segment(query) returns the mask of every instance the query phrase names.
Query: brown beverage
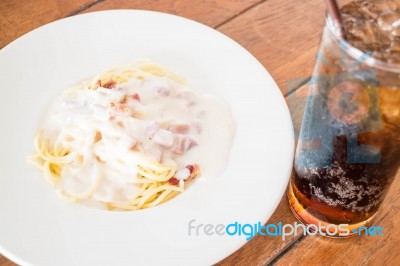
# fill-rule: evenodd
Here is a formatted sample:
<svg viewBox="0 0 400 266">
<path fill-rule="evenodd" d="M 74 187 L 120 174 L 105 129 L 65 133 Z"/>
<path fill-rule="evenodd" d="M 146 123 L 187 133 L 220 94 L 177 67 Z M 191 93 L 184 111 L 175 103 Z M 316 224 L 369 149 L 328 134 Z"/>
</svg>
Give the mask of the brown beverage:
<svg viewBox="0 0 400 266">
<path fill-rule="evenodd" d="M 341 42 L 334 34 L 335 28 L 328 17 L 323 36 L 317 61 L 310 86 L 310 93 L 304 115 L 295 160 L 295 173 L 291 180 L 289 190 L 289 201 L 296 216 L 305 223 L 328 225 L 349 224 L 348 229 L 356 229 L 364 225 L 368 225 L 376 213 L 400 166 L 400 1 L 364 1 L 351 2 L 341 7 L 341 11 L 346 31 L 346 42 Z"/>
</svg>

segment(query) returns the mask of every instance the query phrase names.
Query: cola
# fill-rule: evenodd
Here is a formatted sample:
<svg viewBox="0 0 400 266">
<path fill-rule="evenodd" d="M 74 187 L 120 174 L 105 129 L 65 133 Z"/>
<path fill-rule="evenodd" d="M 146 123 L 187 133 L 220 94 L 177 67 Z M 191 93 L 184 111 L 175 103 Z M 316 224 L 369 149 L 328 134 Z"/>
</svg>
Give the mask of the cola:
<svg viewBox="0 0 400 266">
<path fill-rule="evenodd" d="M 400 48 L 400 40 L 397 35 L 399 29 L 400 38 L 400 1 L 353 1 L 341 7 L 341 11 L 346 31 L 346 41 L 340 40 L 335 33 L 334 25 L 328 16 L 310 86 L 310 90 L 304 114 L 295 157 L 295 170 L 290 183 L 288 195 L 291 207 L 297 217 L 302 221 L 309 224 L 348 224 L 348 230 L 356 229 L 364 225 L 368 225 L 375 215 L 400 167 Z"/>
</svg>

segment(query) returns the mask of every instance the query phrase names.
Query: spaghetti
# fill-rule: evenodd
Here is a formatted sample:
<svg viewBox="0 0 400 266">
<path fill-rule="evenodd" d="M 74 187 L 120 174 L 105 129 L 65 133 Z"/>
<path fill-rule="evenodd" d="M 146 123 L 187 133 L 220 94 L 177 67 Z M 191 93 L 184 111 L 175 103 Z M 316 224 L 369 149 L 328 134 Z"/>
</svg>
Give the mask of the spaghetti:
<svg viewBox="0 0 400 266">
<path fill-rule="evenodd" d="M 182 192 L 193 179 L 200 175 L 199 166 L 193 162 L 196 158 L 196 150 L 201 141 L 202 118 L 198 114 L 204 112 L 204 108 L 201 104 L 201 96 L 187 86 L 182 78 L 160 66 L 145 61 L 129 66 L 118 66 L 94 78 L 68 90 L 55 102 L 48 117 L 34 139 L 35 154 L 28 160 L 42 170 L 44 177 L 57 191 L 60 197 L 75 202 L 79 202 L 97 207 L 104 207 L 110 210 L 137 210 L 156 206 L 169 200 Z"/>
</svg>

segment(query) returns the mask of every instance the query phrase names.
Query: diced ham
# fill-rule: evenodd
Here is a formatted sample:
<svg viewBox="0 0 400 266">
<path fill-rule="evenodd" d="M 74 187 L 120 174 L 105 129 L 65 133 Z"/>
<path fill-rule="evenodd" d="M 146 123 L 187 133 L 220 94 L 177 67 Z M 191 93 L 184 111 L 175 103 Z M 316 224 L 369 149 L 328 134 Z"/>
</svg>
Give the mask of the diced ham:
<svg viewBox="0 0 400 266">
<path fill-rule="evenodd" d="M 186 150 L 192 149 L 191 148 L 196 146 L 198 145 L 196 141 L 189 137 L 187 137 L 186 146 Z"/>
<path fill-rule="evenodd" d="M 156 120 L 152 120 L 146 128 L 146 133 L 147 137 L 151 139 L 155 134 L 158 130 L 160 125 L 159 124 Z"/>
<path fill-rule="evenodd" d="M 173 177 L 168 180 L 171 185 L 178 185 L 180 180 L 174 177 Z"/>
<path fill-rule="evenodd" d="M 188 133 L 190 129 L 190 126 L 188 124 L 182 123 L 172 123 L 168 126 L 168 130 L 169 130 L 175 133 L 184 134 Z"/>
<path fill-rule="evenodd" d="M 174 139 L 174 144 L 172 148 L 171 147 L 171 151 L 178 154 L 182 154 L 186 151 L 185 149 L 186 141 L 186 137 L 181 135 L 176 135 Z"/>
<path fill-rule="evenodd" d="M 190 172 L 191 175 L 196 169 L 196 166 L 194 165 L 187 165 L 186 167 Z"/>
<path fill-rule="evenodd" d="M 191 138 L 187 136 L 177 134 L 177 135 L 174 136 L 174 143 L 170 150 L 171 150 L 171 152 L 179 154 L 183 154 L 184 153 L 193 147 L 197 145 L 197 142 L 195 141 Z"/>
<path fill-rule="evenodd" d="M 167 148 L 171 147 L 174 143 L 174 137 L 172 132 L 166 130 L 160 129 L 154 134 L 153 139 L 157 144 L 163 147 Z"/>
<path fill-rule="evenodd" d="M 187 180 L 192 180 L 197 177 L 200 176 L 200 170 L 198 165 L 196 164 L 190 164 L 192 165 L 187 165 L 186 168 L 190 171 L 190 175 Z"/>
<path fill-rule="evenodd" d="M 175 173 L 173 177 L 168 180 L 171 185 L 177 185 L 181 182 L 189 182 L 200 175 L 200 170 L 197 164 L 191 164 L 189 165 L 188 165 L 184 168 L 180 169 Z"/>
<path fill-rule="evenodd" d="M 138 93 L 134 92 L 134 93 L 130 95 L 132 99 L 136 100 L 140 102 L 141 98 L 140 100 L 140 95 Z"/>
</svg>

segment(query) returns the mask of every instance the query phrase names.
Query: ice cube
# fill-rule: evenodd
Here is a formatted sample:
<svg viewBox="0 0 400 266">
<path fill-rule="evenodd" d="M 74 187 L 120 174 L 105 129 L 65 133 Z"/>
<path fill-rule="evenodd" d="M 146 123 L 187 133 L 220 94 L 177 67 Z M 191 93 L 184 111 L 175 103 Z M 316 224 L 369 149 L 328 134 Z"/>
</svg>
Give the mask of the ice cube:
<svg viewBox="0 0 400 266">
<path fill-rule="evenodd" d="M 383 51 L 390 47 L 392 41 L 391 38 L 388 37 L 393 35 L 389 34 L 386 34 L 381 32 L 379 35 L 378 42 L 378 49 Z"/>
<path fill-rule="evenodd" d="M 400 52 L 391 52 L 390 56 L 388 60 L 389 63 L 394 64 L 400 64 Z"/>
<path fill-rule="evenodd" d="M 377 28 L 375 22 L 370 20 L 365 22 L 364 31 L 363 41 L 366 43 L 376 43 L 377 41 Z"/>
<path fill-rule="evenodd" d="M 381 14 L 377 20 L 378 25 L 381 30 L 386 31 L 392 31 L 393 27 L 392 24 L 398 19 L 398 15 L 395 13 L 391 12 L 387 12 L 382 14 Z"/>
<path fill-rule="evenodd" d="M 390 49 L 389 47 L 390 52 L 400 52 L 400 41 L 396 39 L 392 41 L 391 44 Z"/>
<path fill-rule="evenodd" d="M 354 18 L 358 19 L 362 17 L 363 15 L 358 9 L 355 3 L 351 3 L 347 5 L 346 5 L 341 8 L 341 12 L 342 14 L 346 14 Z"/>
<path fill-rule="evenodd" d="M 386 53 L 381 51 L 375 51 L 372 53 L 372 57 L 376 59 L 382 60 L 382 61 L 386 60 Z"/>
<path fill-rule="evenodd" d="M 367 18 L 371 19 L 371 18 L 375 20 L 379 17 L 378 16 L 377 12 L 373 11 L 372 9 L 372 11 L 366 6 L 364 6 L 359 9 L 361 13 L 363 13 L 365 18 Z"/>
<path fill-rule="evenodd" d="M 391 0 L 377 0 L 372 3 L 372 10 L 379 13 L 384 13 L 382 12 L 387 11 L 392 10 L 393 11 L 397 9 L 397 6 L 395 2 Z"/>
<path fill-rule="evenodd" d="M 342 16 L 346 32 L 346 40 L 353 46 L 364 52 L 371 52 L 373 57 L 379 60 L 395 62 L 399 61 L 400 47 L 400 0 L 377 0 L 373 1 L 361 0 L 357 0 L 349 3 L 341 8 Z M 392 54 L 394 54 L 392 59 Z"/>
<path fill-rule="evenodd" d="M 358 20 L 353 23 L 351 28 L 347 29 L 349 30 L 347 31 L 355 37 L 359 39 L 364 39 L 364 28 L 365 26 L 363 21 L 359 20 Z"/>
<path fill-rule="evenodd" d="M 400 19 L 397 20 L 392 23 L 393 30 L 392 28 L 392 35 L 396 37 L 400 37 Z"/>
</svg>

